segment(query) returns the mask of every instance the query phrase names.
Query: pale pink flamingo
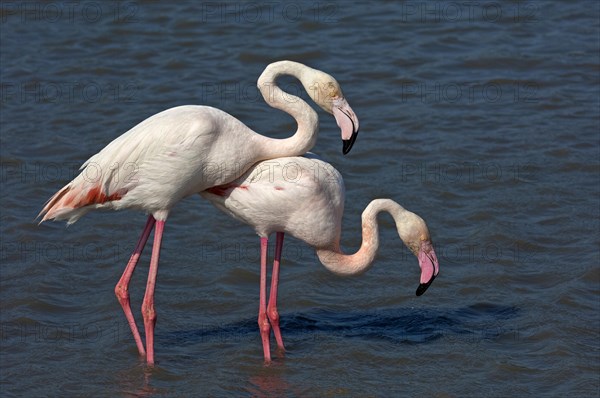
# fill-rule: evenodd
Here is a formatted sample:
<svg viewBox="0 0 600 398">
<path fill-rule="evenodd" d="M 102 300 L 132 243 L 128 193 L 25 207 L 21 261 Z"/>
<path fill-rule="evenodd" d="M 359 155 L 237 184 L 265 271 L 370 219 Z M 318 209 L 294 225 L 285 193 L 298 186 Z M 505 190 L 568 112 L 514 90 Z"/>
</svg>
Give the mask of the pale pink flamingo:
<svg viewBox="0 0 600 398">
<path fill-rule="evenodd" d="M 359 125 L 358 119 L 345 99 L 337 80 L 325 73 L 293 61 L 281 61 L 268 65 L 258 80 L 258 88 L 268 104 L 291 115 L 297 122 L 297 131 L 291 138 L 273 139 L 257 134 L 237 119 L 220 110 L 205 106 L 181 106 L 169 109 L 148 118 L 114 140 L 83 164 L 81 174 L 50 198 L 41 212 L 42 220 L 67 220 L 70 225 L 92 209 L 138 209 L 150 214 L 147 223 L 123 274 L 114 290 L 132 331 L 139 353 L 146 356 L 148 364 L 154 364 L 154 344 L 153 339 L 156 316 L 154 305 L 154 294 L 161 242 L 165 222 L 172 207 L 184 197 L 235 180 L 257 161 L 285 156 L 301 155 L 312 148 L 316 140 L 318 129 L 318 114 L 302 99 L 282 91 L 275 83 L 279 75 L 290 75 L 299 79 L 315 103 L 334 116 L 341 131 L 344 155 L 349 152 L 357 136 Z M 130 306 L 128 287 L 133 272 L 151 231 L 156 226 L 147 286 L 142 306 L 146 340 L 145 348 L 137 328 Z"/>
<path fill-rule="evenodd" d="M 438 275 L 439 266 L 426 223 L 418 215 L 406 210 L 392 199 L 376 199 L 370 202 L 362 214 L 362 245 L 355 254 L 344 254 L 340 248 L 341 226 L 344 204 L 344 185 L 340 173 L 329 164 L 310 155 L 306 157 L 286 157 L 260 162 L 251 168 L 241 177 L 230 183 L 209 189 L 199 194 L 226 213 L 253 227 L 260 238 L 260 299 L 258 319 L 265 361 L 269 363 L 271 359 L 269 342 L 271 325 L 279 348 L 284 350 L 276 301 L 284 233 L 288 233 L 315 248 L 318 258 L 327 269 L 339 275 L 355 275 L 366 271 L 373 263 L 379 244 L 377 214 L 385 211 L 393 217 L 400 238 L 417 258 L 421 270 L 420 283 L 416 291 L 417 296 L 422 295 Z M 276 232 L 276 243 L 270 293 L 268 304 L 266 300 L 267 266 L 267 252 L 268 236 Z"/>
</svg>

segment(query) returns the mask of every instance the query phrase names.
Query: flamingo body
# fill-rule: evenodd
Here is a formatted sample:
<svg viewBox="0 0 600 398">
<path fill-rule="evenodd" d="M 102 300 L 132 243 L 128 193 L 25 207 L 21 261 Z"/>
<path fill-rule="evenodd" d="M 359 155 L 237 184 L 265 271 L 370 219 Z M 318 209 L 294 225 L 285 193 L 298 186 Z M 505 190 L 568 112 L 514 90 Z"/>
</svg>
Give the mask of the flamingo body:
<svg viewBox="0 0 600 398">
<path fill-rule="evenodd" d="M 98 208 L 123 209 L 128 208 L 141 210 L 151 214 L 158 220 L 165 221 L 172 207 L 184 197 L 233 180 L 258 161 L 280 157 L 301 155 L 311 149 L 315 142 L 318 130 L 317 113 L 300 98 L 283 92 L 275 83 L 278 76 L 287 74 L 298 77 L 316 104 L 334 116 L 341 130 L 345 154 L 349 151 L 357 136 L 359 125 L 358 119 L 344 98 L 337 82 L 328 74 L 295 62 L 281 61 L 268 66 L 259 79 L 258 85 L 267 103 L 292 115 L 299 125 L 295 135 L 286 139 L 271 139 L 256 133 L 236 118 L 218 109 L 206 106 L 187 105 L 168 109 L 148 118 L 114 140 L 83 164 L 79 175 L 51 198 L 41 211 L 42 220 L 67 220 L 70 225 L 89 211 Z"/>
<path fill-rule="evenodd" d="M 366 271 L 374 261 L 379 244 L 377 216 L 379 212 L 387 212 L 393 217 L 400 238 L 417 258 L 421 269 L 420 283 L 416 293 L 419 297 L 425 292 L 439 272 L 439 265 L 430 237 L 428 229 L 422 218 L 389 199 L 378 199 L 371 201 L 362 214 L 362 227 L 363 237 L 360 249 L 355 254 L 344 254 L 340 247 L 341 227 L 344 203 L 344 184 L 340 173 L 329 164 L 309 154 L 305 157 L 289 157 L 260 162 L 247 171 L 243 176 L 228 184 L 206 190 L 200 194 L 226 213 L 253 227 L 261 240 L 261 276 L 259 321 L 265 361 L 270 361 L 269 328 L 265 320 L 270 319 L 279 348 L 283 350 L 276 303 L 279 269 L 284 233 L 290 234 L 314 247 L 322 264 L 331 271 L 340 275 L 355 275 Z M 269 304 L 266 306 L 266 247 L 268 238 L 273 232 L 277 232 L 277 239 Z"/>
<path fill-rule="evenodd" d="M 344 208 L 345 190 L 341 174 L 329 164 L 311 155 L 307 157 L 287 157 L 260 162 L 235 181 L 222 187 L 215 187 L 199 194 L 218 208 L 233 217 L 253 227 L 259 237 L 267 237 L 275 232 L 287 233 L 317 248 L 333 247 L 339 241 L 341 234 L 341 222 Z"/>
<path fill-rule="evenodd" d="M 212 107 L 188 105 L 169 109 L 148 118 L 113 141 L 83 164 L 81 173 L 52 199 L 43 210 L 48 210 L 43 219 L 67 219 L 71 224 L 92 209 L 103 208 L 118 210 L 126 208 L 137 209 L 153 214 L 163 210 L 169 210 L 184 197 L 236 178 L 251 164 L 264 156 L 259 143 L 259 136 L 237 119 L 222 111 Z M 157 219 L 165 219 L 158 214 Z"/>
</svg>

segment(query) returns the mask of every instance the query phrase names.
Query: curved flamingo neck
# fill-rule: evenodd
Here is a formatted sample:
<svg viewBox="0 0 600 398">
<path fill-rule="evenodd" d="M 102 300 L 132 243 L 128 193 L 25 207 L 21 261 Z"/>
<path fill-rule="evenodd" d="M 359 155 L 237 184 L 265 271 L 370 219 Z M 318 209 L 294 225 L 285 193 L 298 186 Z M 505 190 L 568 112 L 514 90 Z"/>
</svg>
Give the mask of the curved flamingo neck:
<svg viewBox="0 0 600 398">
<path fill-rule="evenodd" d="M 292 137 L 284 139 L 277 139 L 259 136 L 259 138 L 265 159 L 289 156 L 299 156 L 309 151 L 315 145 L 318 129 L 318 116 L 315 110 L 299 97 L 285 92 L 276 85 L 276 79 L 282 75 L 290 75 L 300 80 L 304 87 L 309 86 L 308 75 L 312 69 L 302 64 L 290 61 L 279 61 L 268 66 L 258 79 L 258 87 L 264 99 L 270 106 L 290 114 L 296 121 L 298 126 L 296 132 Z"/>
<path fill-rule="evenodd" d="M 333 249 L 317 249 L 316 252 L 321 262 L 328 270 L 339 275 L 355 275 L 360 274 L 368 270 L 371 266 L 376 256 L 379 245 L 379 238 L 377 216 L 380 212 L 386 211 L 393 217 L 399 231 L 403 229 L 405 209 L 395 202 L 389 199 L 376 199 L 369 203 L 362 214 L 362 241 L 360 249 L 355 254 L 344 254 L 339 247 L 339 240 L 335 245 Z"/>
</svg>

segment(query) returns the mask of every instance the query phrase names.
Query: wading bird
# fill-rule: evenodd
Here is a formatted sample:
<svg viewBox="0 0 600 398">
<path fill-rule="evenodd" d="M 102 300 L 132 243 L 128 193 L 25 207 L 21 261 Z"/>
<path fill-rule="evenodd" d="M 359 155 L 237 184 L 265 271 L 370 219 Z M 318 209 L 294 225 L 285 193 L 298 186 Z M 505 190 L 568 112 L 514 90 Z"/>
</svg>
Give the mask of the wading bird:
<svg viewBox="0 0 600 398">
<path fill-rule="evenodd" d="M 367 270 L 373 263 L 379 244 L 377 214 L 385 211 L 393 217 L 400 238 L 417 258 L 421 269 L 420 284 L 416 291 L 417 296 L 422 295 L 438 274 L 439 266 L 427 226 L 423 219 L 390 199 L 376 199 L 370 202 L 362 214 L 362 245 L 355 254 L 344 254 L 340 247 L 341 228 L 344 205 L 344 186 L 341 174 L 329 164 L 309 154 L 308 157 L 292 157 L 275 159 L 258 163 L 233 182 L 209 189 L 199 194 L 229 215 L 253 227 L 260 238 L 260 299 L 258 320 L 265 361 L 270 362 L 270 333 L 271 325 L 279 348 L 283 350 L 284 346 L 280 330 L 277 303 L 278 281 L 284 234 L 290 234 L 315 248 L 318 258 L 327 269 L 339 275 L 357 275 Z M 268 236 L 276 232 L 276 243 L 269 300 L 267 305 L 267 254 Z"/>
<path fill-rule="evenodd" d="M 139 209 L 149 214 L 147 223 L 115 291 L 132 331 L 139 353 L 146 356 L 148 364 L 154 364 L 154 346 L 153 339 L 156 316 L 154 305 L 154 292 L 164 225 L 173 206 L 186 196 L 233 181 L 258 161 L 286 156 L 302 155 L 312 148 L 316 140 L 318 129 L 318 114 L 303 100 L 281 90 L 275 83 L 279 75 L 291 75 L 299 80 L 315 103 L 334 116 L 341 131 L 344 155 L 349 152 L 357 136 L 359 125 L 357 117 L 345 99 L 337 80 L 325 73 L 293 61 L 280 61 L 269 65 L 258 78 L 258 87 L 268 105 L 289 113 L 296 121 L 298 126 L 295 135 L 286 139 L 273 139 L 258 134 L 232 116 L 220 110 L 205 106 L 181 106 L 169 109 L 148 118 L 114 140 L 84 163 L 80 174 L 48 200 L 38 217 L 43 216 L 42 220 L 66 220 L 70 225 L 90 210 L 102 208 L 118 210 L 125 209 Z M 145 349 L 131 311 L 128 289 L 130 279 L 151 231 L 156 226 L 147 285 L 142 307 L 146 338 Z"/>
</svg>

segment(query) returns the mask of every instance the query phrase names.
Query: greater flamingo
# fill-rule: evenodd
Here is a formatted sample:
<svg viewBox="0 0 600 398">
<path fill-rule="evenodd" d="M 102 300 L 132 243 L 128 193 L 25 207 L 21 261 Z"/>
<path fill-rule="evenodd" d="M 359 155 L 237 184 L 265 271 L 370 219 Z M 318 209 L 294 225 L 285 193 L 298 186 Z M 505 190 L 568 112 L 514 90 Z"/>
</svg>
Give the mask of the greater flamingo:
<svg viewBox="0 0 600 398">
<path fill-rule="evenodd" d="M 355 254 L 344 254 L 340 248 L 341 226 L 344 203 L 344 186 L 341 174 L 331 165 L 308 153 L 307 157 L 289 157 L 260 162 L 251 168 L 242 176 L 233 182 L 209 189 L 199 194 L 218 208 L 235 218 L 253 227 L 260 238 L 261 257 L 260 270 L 260 298 L 258 322 L 262 341 L 265 362 L 270 362 L 270 327 L 272 327 L 279 349 L 285 350 L 279 326 L 279 316 L 276 303 L 277 299 L 279 272 L 283 243 L 284 233 L 288 233 L 315 248 L 318 258 L 327 269 L 339 275 L 355 275 L 366 271 L 373 263 L 379 244 L 377 213 L 387 212 L 393 217 L 400 238 L 417 258 L 421 269 L 420 283 L 416 291 L 417 296 L 422 295 L 438 275 L 439 266 L 426 223 L 418 215 L 406 210 L 392 199 L 376 199 L 370 202 L 362 214 L 362 245 Z M 276 244 L 268 307 L 266 302 L 267 254 L 268 237 L 276 231 Z"/>
<path fill-rule="evenodd" d="M 187 105 L 169 109 L 148 118 L 114 140 L 83 164 L 79 175 L 49 199 L 38 217 L 43 215 L 42 222 L 48 220 L 67 220 L 70 225 L 92 209 L 139 209 L 149 214 L 146 225 L 122 276 L 114 289 L 132 331 L 139 353 L 145 355 L 148 364 L 154 364 L 154 328 L 156 320 L 154 305 L 154 290 L 159 260 L 161 240 L 166 220 L 172 207 L 183 198 L 206 189 L 233 181 L 258 161 L 285 156 L 301 155 L 312 148 L 316 140 L 318 129 L 318 114 L 302 99 L 282 91 L 275 83 L 279 75 L 291 75 L 299 80 L 315 103 L 334 116 L 341 131 L 344 155 L 349 152 L 357 136 L 359 125 L 357 117 L 343 96 L 340 86 L 334 78 L 323 72 L 293 61 L 280 61 L 268 65 L 258 80 L 258 87 L 266 102 L 271 106 L 289 113 L 297 122 L 297 131 L 292 137 L 285 139 L 271 139 L 256 133 L 231 115 L 212 107 Z M 146 291 L 142 306 L 146 340 L 145 350 L 131 310 L 128 289 L 130 279 L 151 231 L 156 226 Z"/>
</svg>

